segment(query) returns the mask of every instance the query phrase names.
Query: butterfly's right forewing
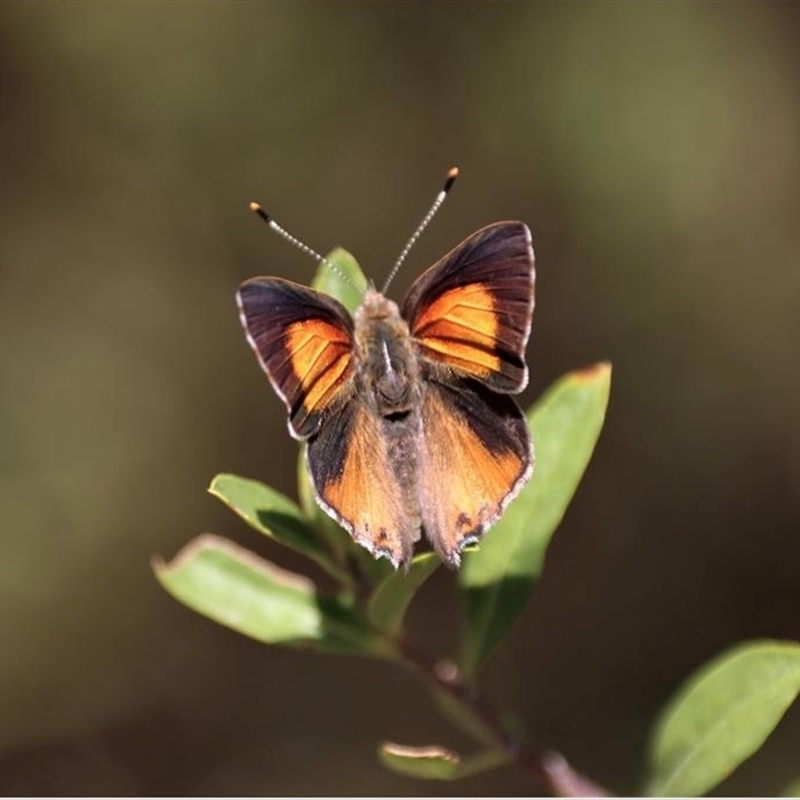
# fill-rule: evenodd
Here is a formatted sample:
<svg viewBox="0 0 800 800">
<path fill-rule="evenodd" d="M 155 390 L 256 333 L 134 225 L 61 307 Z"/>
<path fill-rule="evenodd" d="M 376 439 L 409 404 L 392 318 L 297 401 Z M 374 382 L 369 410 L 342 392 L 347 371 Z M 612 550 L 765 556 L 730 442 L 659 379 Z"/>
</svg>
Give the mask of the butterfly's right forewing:
<svg viewBox="0 0 800 800">
<path fill-rule="evenodd" d="M 353 322 L 346 309 L 334 299 L 306 287 L 279 278 L 253 278 L 243 283 L 237 294 L 241 320 L 249 342 L 278 395 L 284 400 L 289 414 L 289 428 L 294 438 L 305 439 L 317 432 L 326 414 L 347 402 L 352 395 L 353 350 Z"/>
</svg>

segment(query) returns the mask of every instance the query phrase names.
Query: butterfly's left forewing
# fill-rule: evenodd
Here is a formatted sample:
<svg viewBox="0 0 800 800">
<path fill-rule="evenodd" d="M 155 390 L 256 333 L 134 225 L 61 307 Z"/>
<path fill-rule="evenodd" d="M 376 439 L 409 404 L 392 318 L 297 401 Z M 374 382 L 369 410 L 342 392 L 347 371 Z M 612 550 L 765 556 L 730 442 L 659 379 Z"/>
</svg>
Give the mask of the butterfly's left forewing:
<svg viewBox="0 0 800 800">
<path fill-rule="evenodd" d="M 403 313 L 422 357 L 452 373 L 476 379 L 494 391 L 508 393 L 520 392 L 527 383 L 527 369 L 524 359 L 534 301 L 534 258 L 529 229 L 522 222 L 499 222 L 474 233 L 428 270 L 414 283 L 404 302 Z"/>
<path fill-rule="evenodd" d="M 353 322 L 346 309 L 333 298 L 286 280 L 275 278 L 256 278 L 243 282 L 237 294 L 240 316 L 249 342 L 278 395 L 283 399 L 289 414 L 289 430 L 295 438 L 305 439 L 318 431 L 326 414 L 346 403 L 353 394 L 352 379 Z"/>
</svg>

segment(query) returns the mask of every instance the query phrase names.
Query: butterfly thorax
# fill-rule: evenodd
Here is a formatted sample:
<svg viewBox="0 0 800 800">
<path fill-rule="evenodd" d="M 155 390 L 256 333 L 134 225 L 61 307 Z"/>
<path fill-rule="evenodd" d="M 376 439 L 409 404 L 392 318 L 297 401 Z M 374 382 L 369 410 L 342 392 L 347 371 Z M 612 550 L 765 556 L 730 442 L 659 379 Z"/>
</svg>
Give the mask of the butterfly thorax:
<svg viewBox="0 0 800 800">
<path fill-rule="evenodd" d="M 416 358 L 408 326 L 400 314 L 398 305 L 375 290 L 368 290 L 363 302 L 355 314 L 355 351 L 356 375 L 365 396 L 376 412 L 383 418 L 397 418 L 410 414 L 418 407 L 420 386 Z"/>
</svg>

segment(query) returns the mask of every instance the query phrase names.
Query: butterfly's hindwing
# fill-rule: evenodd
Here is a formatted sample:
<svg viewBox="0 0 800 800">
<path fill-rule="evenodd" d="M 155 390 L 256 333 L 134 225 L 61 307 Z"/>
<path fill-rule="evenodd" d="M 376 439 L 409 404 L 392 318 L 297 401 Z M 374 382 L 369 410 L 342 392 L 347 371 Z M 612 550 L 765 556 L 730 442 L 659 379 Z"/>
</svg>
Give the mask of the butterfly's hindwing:
<svg viewBox="0 0 800 800">
<path fill-rule="evenodd" d="M 388 423 L 372 411 L 360 398 L 356 397 L 328 418 L 317 435 L 308 442 L 307 457 L 313 485 L 323 508 L 350 532 L 352 537 L 376 556 L 387 556 L 395 567 L 407 563 L 411 557 L 414 543 L 419 537 L 419 520 L 414 518 L 409 497 L 410 484 L 405 484 L 398 473 L 392 448 L 399 437 L 387 436 L 384 428 Z"/>
<path fill-rule="evenodd" d="M 420 444 L 419 479 L 422 519 L 426 535 L 443 560 L 451 566 L 459 566 L 461 549 L 478 540 L 491 524 L 497 520 L 506 506 L 528 479 L 532 471 L 533 457 L 529 431 L 524 415 L 511 397 L 490 391 L 478 381 L 462 379 L 449 384 L 427 383 L 421 412 L 424 435 Z"/>
</svg>

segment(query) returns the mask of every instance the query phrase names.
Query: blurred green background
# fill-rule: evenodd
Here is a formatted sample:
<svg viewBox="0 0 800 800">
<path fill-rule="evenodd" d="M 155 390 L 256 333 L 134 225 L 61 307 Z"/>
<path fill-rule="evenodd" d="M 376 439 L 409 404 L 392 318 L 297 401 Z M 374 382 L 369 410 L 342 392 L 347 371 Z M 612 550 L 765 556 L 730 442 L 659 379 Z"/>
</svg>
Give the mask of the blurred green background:
<svg viewBox="0 0 800 800">
<path fill-rule="evenodd" d="M 610 412 L 595 458 L 550 549 L 545 575 L 530 611 L 485 672 L 486 692 L 527 719 L 538 746 L 560 749 L 579 769 L 618 792 L 634 792 L 643 774 L 648 730 L 659 707 L 692 669 L 730 643 L 752 636 L 800 638 L 800 263 L 800 8 L 788 3 L 52 3 L 0 5 L 0 493 L 0 792 L 75 794 L 527 794 L 525 777 L 502 771 L 453 785 L 419 783 L 386 773 L 374 757 L 378 740 L 461 745 L 412 678 L 381 664 L 271 649 L 245 640 L 191 613 L 161 591 L 148 566 L 153 553 L 169 557 L 203 529 L 225 534 L 292 569 L 303 566 L 250 531 L 204 491 L 216 471 L 248 474 L 294 494 L 296 445 L 286 433 L 285 414 L 244 341 L 232 297 L 240 280 L 261 273 L 309 281 L 314 264 L 271 233 L 246 209 L 255 198 L 315 250 L 346 246 L 379 282 L 454 163 L 463 171 L 454 192 L 393 286 L 397 298 L 420 271 L 475 228 L 503 218 L 524 219 L 533 229 L 538 276 L 526 406 L 559 374 L 607 357 L 615 366 Z M 727 793 L 775 793 L 800 773 L 800 713 L 793 710 L 762 752 L 721 787 Z M 453 576 L 441 571 L 417 600 L 410 622 L 417 636 L 444 653 L 453 645 L 456 596 Z"/>
</svg>

